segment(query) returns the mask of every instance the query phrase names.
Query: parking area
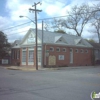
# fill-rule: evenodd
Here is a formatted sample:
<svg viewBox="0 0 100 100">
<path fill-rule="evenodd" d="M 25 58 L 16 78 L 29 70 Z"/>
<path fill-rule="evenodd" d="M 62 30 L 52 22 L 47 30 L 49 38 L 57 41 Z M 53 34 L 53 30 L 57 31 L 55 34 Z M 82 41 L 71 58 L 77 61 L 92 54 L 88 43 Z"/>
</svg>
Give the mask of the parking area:
<svg viewBox="0 0 100 100">
<path fill-rule="evenodd" d="M 32 71 L 13 70 L 10 70 L 0 67 L 0 100 L 91 100 L 90 96 L 91 92 L 96 91 L 94 92 L 99 93 L 100 91 L 100 68 L 99 66 L 97 67 L 84 67 L 68 68 L 56 69 Z"/>
</svg>

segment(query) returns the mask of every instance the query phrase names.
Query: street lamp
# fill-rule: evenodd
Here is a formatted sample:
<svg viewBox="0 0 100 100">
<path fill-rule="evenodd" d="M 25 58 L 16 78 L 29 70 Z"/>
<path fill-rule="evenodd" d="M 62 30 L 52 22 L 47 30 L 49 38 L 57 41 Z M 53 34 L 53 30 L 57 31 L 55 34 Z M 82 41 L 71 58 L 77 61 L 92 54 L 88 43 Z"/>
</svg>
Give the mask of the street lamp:
<svg viewBox="0 0 100 100">
<path fill-rule="evenodd" d="M 32 21 L 35 25 L 36 23 L 34 21 L 27 16 L 18 16 L 21 18 L 25 17 Z"/>
<path fill-rule="evenodd" d="M 37 47 L 37 21 L 35 22 L 32 20 L 27 16 L 18 16 L 21 18 L 25 17 L 32 21 L 36 26 L 36 40 L 35 38 L 36 44 L 36 70 L 38 70 L 38 57 L 37 50 L 38 52 Z"/>
</svg>

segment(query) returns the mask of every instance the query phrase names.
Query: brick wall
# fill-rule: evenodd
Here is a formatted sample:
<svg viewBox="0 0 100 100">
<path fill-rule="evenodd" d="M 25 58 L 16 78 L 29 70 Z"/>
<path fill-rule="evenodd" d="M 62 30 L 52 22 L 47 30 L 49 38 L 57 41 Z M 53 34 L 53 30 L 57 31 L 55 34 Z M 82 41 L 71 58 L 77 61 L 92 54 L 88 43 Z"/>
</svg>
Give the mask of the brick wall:
<svg viewBox="0 0 100 100">
<path fill-rule="evenodd" d="M 42 63 L 46 66 L 49 66 L 49 61 L 48 63 L 49 59 L 49 56 L 55 56 L 56 58 L 56 65 L 54 66 L 81 66 L 92 65 L 92 48 L 86 48 L 74 47 L 66 46 L 52 45 L 45 45 L 44 48 L 43 53 L 44 57 L 43 55 L 44 62 Z M 73 63 L 70 63 L 70 48 L 72 48 L 73 52 Z M 50 47 L 53 47 L 54 49 L 54 51 L 49 51 L 49 55 L 45 57 L 45 51 L 51 50 L 50 49 Z M 64 55 L 64 60 L 59 60 L 59 55 Z M 59 52 L 57 51 L 56 51 L 57 46 L 58 48 L 59 46 L 60 50 Z M 66 47 L 66 52 L 64 52 L 62 51 L 64 47 L 65 49 Z M 78 51 L 79 52 L 76 52 L 76 48 Z"/>
<path fill-rule="evenodd" d="M 48 44 L 50 45 L 44 45 L 43 48 L 43 54 L 42 52 L 43 56 L 42 58 L 43 60 L 43 65 L 44 67 L 57 66 L 55 67 L 62 66 L 81 66 L 92 65 L 92 48 L 86 48 L 74 47 L 66 46 L 56 45 L 52 45 Z M 15 48 L 17 49 L 12 49 L 12 54 L 14 50 L 15 56 L 16 57 L 11 57 L 12 66 L 13 65 L 17 65 L 17 62 L 20 62 L 20 65 L 23 66 L 30 66 L 35 67 L 36 63 L 36 59 L 35 61 L 36 55 L 36 51 L 34 47 L 34 64 L 32 65 L 28 65 L 28 48 L 26 48 L 26 65 L 22 65 L 22 51 L 21 47 L 20 49 Z M 56 62 L 56 64 L 54 65 L 48 65 L 50 64 L 49 61 L 49 57 L 51 56 L 55 56 Z M 73 51 L 73 63 L 70 63 L 70 51 L 71 47 Z M 59 60 L 59 55 L 63 55 L 64 57 L 64 59 L 63 60 Z M 18 57 L 17 59 L 16 52 L 20 51 L 19 59 Z M 50 51 L 50 47 L 53 47 L 54 49 L 54 51 Z M 61 50 L 60 51 L 56 51 L 57 47 Z M 63 51 L 63 48 L 67 49 L 66 50 L 66 52 Z M 78 52 L 75 51 L 78 50 Z M 83 53 L 82 51 L 83 49 Z"/>
<path fill-rule="evenodd" d="M 11 64 L 14 65 L 20 65 L 20 59 L 21 61 L 20 53 L 20 49 L 18 48 L 14 48 L 16 49 L 12 49 L 11 52 Z M 19 55 L 17 54 L 19 51 Z"/>
</svg>

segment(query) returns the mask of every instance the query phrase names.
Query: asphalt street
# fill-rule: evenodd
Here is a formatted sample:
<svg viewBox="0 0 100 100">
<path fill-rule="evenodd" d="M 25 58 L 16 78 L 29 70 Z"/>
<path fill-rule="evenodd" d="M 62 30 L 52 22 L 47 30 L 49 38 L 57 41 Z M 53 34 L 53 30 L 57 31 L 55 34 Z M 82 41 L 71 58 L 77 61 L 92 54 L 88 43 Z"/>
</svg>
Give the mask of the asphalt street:
<svg viewBox="0 0 100 100">
<path fill-rule="evenodd" d="M 76 68 L 67 68 L 56 70 L 46 70 L 30 71 L 12 70 L 10 70 L 0 67 L 0 100 L 91 100 L 90 95 L 92 91 L 96 91 L 94 92 L 99 93 L 100 91 L 100 67 Z M 96 100 L 100 100 L 100 99 L 96 99 Z"/>
</svg>

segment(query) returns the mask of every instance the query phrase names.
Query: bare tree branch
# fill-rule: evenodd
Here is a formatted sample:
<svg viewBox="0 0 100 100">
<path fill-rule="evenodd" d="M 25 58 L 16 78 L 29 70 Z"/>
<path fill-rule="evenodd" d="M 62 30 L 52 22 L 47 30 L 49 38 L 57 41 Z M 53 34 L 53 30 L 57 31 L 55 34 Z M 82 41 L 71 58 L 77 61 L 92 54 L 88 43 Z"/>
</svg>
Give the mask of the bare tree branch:
<svg viewBox="0 0 100 100">
<path fill-rule="evenodd" d="M 91 10 L 89 6 L 87 5 L 80 5 L 82 6 L 77 7 L 79 6 L 74 6 L 71 10 L 71 12 L 69 12 L 69 15 L 66 20 L 63 20 L 62 25 L 63 26 L 69 29 L 71 29 L 75 31 L 78 36 L 81 36 L 84 28 L 85 26 L 91 18 L 92 17 L 92 13 L 90 13 Z"/>
<path fill-rule="evenodd" d="M 94 11 L 93 9 L 94 13 L 93 20 L 91 23 L 93 24 L 90 24 L 94 27 L 94 31 L 92 32 L 95 32 L 98 36 L 99 44 L 100 42 L 100 4 L 94 6 Z"/>
</svg>

